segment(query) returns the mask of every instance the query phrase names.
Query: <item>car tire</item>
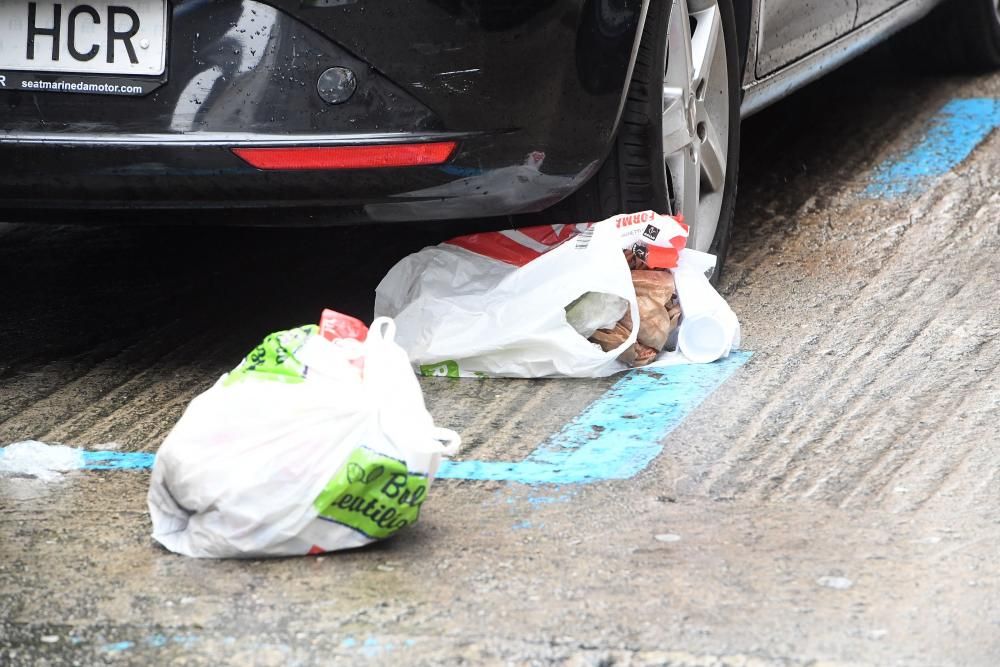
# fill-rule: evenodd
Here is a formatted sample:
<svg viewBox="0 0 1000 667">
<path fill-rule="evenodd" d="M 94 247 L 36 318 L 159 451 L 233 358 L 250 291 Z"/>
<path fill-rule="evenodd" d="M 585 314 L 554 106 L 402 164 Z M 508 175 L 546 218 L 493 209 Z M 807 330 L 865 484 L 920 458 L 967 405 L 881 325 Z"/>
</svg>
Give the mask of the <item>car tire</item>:
<svg viewBox="0 0 1000 667">
<path fill-rule="evenodd" d="M 909 31 L 906 41 L 907 52 L 926 54 L 928 44 L 934 45 L 931 51 L 939 55 L 938 67 L 947 70 L 960 70 L 976 72 L 985 72 L 1000 69 L 1000 0 L 948 0 L 938 7 L 926 18 Z"/>
<path fill-rule="evenodd" d="M 652 210 L 663 213 L 683 214 L 692 231 L 689 247 L 713 253 L 718 257 L 714 280 L 719 279 L 729 247 L 736 199 L 740 141 L 740 105 L 742 98 L 737 33 L 732 0 L 678 0 L 681 4 L 666 1 L 650 3 L 621 120 L 611 152 L 595 176 L 577 192 L 557 207 L 562 220 L 586 221 L 601 220 L 618 214 Z M 710 138 L 701 130 L 705 124 L 720 129 L 712 156 L 723 158 L 724 177 L 706 178 L 701 170 L 707 162 L 697 161 L 699 202 L 713 196 L 712 206 L 691 206 L 691 198 L 682 195 L 671 164 L 678 152 L 667 153 L 669 141 L 664 132 L 671 119 L 667 93 L 671 55 L 679 58 L 677 49 L 671 50 L 667 33 L 678 30 L 678 23 L 671 24 L 672 10 L 689 17 L 687 58 L 692 61 L 699 55 L 691 49 L 694 42 L 703 43 L 706 38 L 698 32 L 702 20 L 712 23 L 722 55 L 710 54 L 718 65 L 710 68 L 704 85 L 697 88 L 697 76 L 690 84 L 695 100 L 688 99 L 683 115 L 690 131 L 691 151 L 712 151 L 703 147 Z M 700 183 L 706 180 L 715 186 L 708 195 Z M 709 114 L 709 100 L 719 109 Z M 699 220 L 699 210 L 708 213 Z M 703 114 L 708 123 L 699 121 Z"/>
</svg>

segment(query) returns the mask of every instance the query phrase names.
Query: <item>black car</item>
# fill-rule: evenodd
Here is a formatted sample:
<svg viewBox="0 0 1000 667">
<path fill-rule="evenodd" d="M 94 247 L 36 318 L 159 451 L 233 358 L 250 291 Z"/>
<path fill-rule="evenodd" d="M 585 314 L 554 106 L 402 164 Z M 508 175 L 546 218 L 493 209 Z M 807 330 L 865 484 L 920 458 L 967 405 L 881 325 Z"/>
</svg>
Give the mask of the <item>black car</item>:
<svg viewBox="0 0 1000 667">
<path fill-rule="evenodd" d="M 79 219 L 175 218 L 183 209 L 210 209 L 218 221 L 326 223 L 506 216 L 551 208 L 578 221 L 645 209 L 683 213 L 692 228 L 691 246 L 724 254 L 734 201 L 741 116 L 751 113 L 934 10 L 934 34 L 969 65 L 1000 66 L 1000 5 L 994 0 L 342 0 L 1 0 L 0 9 L 1 196 L 7 220 L 35 219 L 71 209 Z"/>
</svg>

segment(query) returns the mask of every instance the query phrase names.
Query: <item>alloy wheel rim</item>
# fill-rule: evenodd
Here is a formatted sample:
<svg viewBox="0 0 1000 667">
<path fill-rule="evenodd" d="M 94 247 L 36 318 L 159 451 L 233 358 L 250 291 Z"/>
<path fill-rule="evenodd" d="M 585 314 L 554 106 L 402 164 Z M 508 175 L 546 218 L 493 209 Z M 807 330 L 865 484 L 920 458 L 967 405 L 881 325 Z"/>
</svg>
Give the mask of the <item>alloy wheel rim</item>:
<svg viewBox="0 0 1000 667">
<path fill-rule="evenodd" d="M 730 105 L 727 55 L 718 0 L 673 0 L 668 27 L 666 60 L 664 64 L 662 133 L 665 176 L 670 187 L 675 215 L 680 212 L 690 227 L 689 247 L 706 252 L 711 247 L 721 216 L 727 171 Z"/>
</svg>

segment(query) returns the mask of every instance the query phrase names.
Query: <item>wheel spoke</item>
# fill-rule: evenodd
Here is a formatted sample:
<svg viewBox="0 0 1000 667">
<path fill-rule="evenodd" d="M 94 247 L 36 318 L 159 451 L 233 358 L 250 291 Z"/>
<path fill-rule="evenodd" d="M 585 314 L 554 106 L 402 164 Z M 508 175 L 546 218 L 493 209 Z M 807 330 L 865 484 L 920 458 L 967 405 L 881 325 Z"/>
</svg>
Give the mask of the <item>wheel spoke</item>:
<svg viewBox="0 0 1000 667">
<path fill-rule="evenodd" d="M 664 155 L 668 156 L 693 143 L 686 115 L 686 106 L 680 89 L 664 87 L 664 108 L 662 124 Z"/>
<path fill-rule="evenodd" d="M 693 80 L 696 91 L 701 83 L 709 78 L 713 61 L 722 33 L 721 15 L 718 6 L 714 6 L 690 15 L 696 20 L 696 28 L 691 38 L 691 45 L 693 72 Z"/>
<path fill-rule="evenodd" d="M 669 20 L 667 40 L 668 50 L 665 79 L 665 85 L 681 89 L 685 99 L 690 95 L 694 69 L 692 58 L 690 24 L 687 4 L 687 0 L 674 0 Z"/>
<path fill-rule="evenodd" d="M 684 165 L 682 213 L 687 216 L 694 222 L 698 222 L 698 205 L 700 201 L 700 189 L 699 166 L 697 160 L 697 153 L 686 158 L 683 162 Z"/>
<path fill-rule="evenodd" d="M 699 137 L 704 136 L 700 147 L 701 161 L 701 173 L 707 189 L 713 192 L 720 192 L 724 188 L 727 163 L 727 157 L 715 125 L 706 114 L 699 125 Z"/>
<path fill-rule="evenodd" d="M 672 182 L 674 187 L 675 209 L 674 213 L 683 214 L 692 228 L 696 226 L 697 217 L 700 198 L 700 181 L 697 154 L 694 150 L 684 150 L 667 159 L 667 168 L 670 172 Z"/>
</svg>

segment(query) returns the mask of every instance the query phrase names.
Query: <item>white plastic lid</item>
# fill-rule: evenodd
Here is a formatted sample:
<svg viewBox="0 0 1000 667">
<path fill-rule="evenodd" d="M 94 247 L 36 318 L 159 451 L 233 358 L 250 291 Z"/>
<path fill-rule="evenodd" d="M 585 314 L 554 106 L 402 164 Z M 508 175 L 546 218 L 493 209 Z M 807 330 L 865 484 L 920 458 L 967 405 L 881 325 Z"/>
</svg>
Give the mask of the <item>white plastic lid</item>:
<svg viewBox="0 0 1000 667">
<path fill-rule="evenodd" d="M 724 319 L 713 314 L 686 317 L 682 320 L 678 333 L 678 349 L 691 361 L 697 363 L 709 363 L 715 361 L 728 354 L 732 343 L 732 335 L 731 328 Z"/>
</svg>

